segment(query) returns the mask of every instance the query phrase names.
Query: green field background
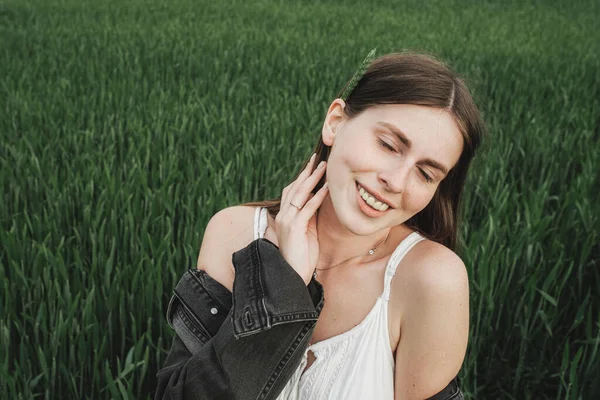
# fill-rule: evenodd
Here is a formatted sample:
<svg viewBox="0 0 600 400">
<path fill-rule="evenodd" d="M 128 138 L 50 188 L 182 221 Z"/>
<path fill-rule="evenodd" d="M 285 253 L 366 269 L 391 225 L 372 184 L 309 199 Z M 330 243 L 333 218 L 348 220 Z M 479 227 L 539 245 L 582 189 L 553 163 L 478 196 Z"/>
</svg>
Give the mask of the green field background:
<svg viewBox="0 0 600 400">
<path fill-rule="evenodd" d="M 205 225 L 215 212 L 228 206 L 278 196 L 313 150 L 328 106 L 370 49 L 377 46 L 379 54 L 406 49 L 429 52 L 442 58 L 467 79 L 490 129 L 486 146 L 472 169 L 465 192 L 461 255 L 469 270 L 471 294 L 470 342 L 460 376 L 462 389 L 468 399 L 600 399 L 599 163 L 600 159 L 600 13 L 597 1 L 308 1 L 4 0 L 0 2 L 0 352 L 0 399 L 144 399 L 152 397 L 157 369 L 162 365 L 173 334 L 164 317 L 174 285 L 187 268 L 194 268 Z"/>
</svg>

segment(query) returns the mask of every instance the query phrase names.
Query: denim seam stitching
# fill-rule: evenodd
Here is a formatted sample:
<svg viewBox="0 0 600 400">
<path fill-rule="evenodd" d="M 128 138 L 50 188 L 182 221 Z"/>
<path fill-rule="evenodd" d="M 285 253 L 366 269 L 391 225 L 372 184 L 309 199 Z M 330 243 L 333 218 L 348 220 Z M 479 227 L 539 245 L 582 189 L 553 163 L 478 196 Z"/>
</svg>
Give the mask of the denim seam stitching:
<svg viewBox="0 0 600 400">
<path fill-rule="evenodd" d="M 187 319 L 189 320 L 190 324 L 193 324 L 193 327 L 198 329 L 199 330 L 204 330 L 209 336 L 210 338 L 209 332 L 207 328 L 203 326 L 201 321 L 199 321 L 195 314 L 192 312 L 190 308 L 183 299 L 182 299 L 180 294 L 176 291 L 175 290 L 175 294 L 186 312 L 190 314 L 191 315 L 186 315 Z"/>
<path fill-rule="evenodd" d="M 305 323 L 305 325 L 296 338 L 284 356 L 271 375 L 269 380 L 265 384 L 265 385 L 259 394 L 257 400 L 264 400 L 269 394 L 274 384 L 281 372 L 299 347 L 299 345 L 306 336 L 314 326 L 314 324 Z"/>
<path fill-rule="evenodd" d="M 259 251 L 258 250 L 258 241 L 254 241 L 252 246 L 253 254 L 252 263 L 253 261 L 253 270 L 252 272 L 257 283 L 257 286 L 259 298 L 259 305 L 262 305 L 262 319 L 259 312 L 259 321 L 261 324 L 263 319 L 266 323 L 265 329 L 271 329 L 271 324 L 266 305 L 265 300 L 265 292 L 263 283 L 260 275 L 262 264 Z"/>
<path fill-rule="evenodd" d="M 461 393 L 459 389 L 457 389 L 457 391 L 449 397 L 446 399 L 449 400 L 457 399 Z"/>
<path fill-rule="evenodd" d="M 314 312 L 305 312 L 301 313 L 293 313 L 277 315 L 271 317 L 271 321 L 273 326 L 287 322 L 294 322 L 309 321 L 318 319 L 318 313 Z"/>
<path fill-rule="evenodd" d="M 271 329 L 274 326 L 281 325 L 285 323 L 308 322 L 314 321 L 318 319 L 318 313 L 314 313 L 310 313 L 294 314 L 288 314 L 281 316 L 277 316 L 271 317 L 270 322 L 267 326 L 259 326 L 253 329 L 245 331 L 236 335 L 239 337 L 244 337 L 252 335 L 256 333 Z M 303 315 L 302 317 L 299 315 Z"/>
<path fill-rule="evenodd" d="M 173 294 L 170 299 L 167 308 L 166 314 L 166 318 L 168 325 L 172 328 L 170 329 L 174 329 L 174 326 L 172 325 L 170 316 L 172 309 L 173 305 L 171 304 L 173 303 L 175 298 L 176 298 L 175 292 L 173 292 Z"/>
<path fill-rule="evenodd" d="M 203 332 L 203 328 L 196 326 L 194 322 L 190 317 L 187 310 L 185 308 L 181 308 L 177 310 L 178 315 L 181 319 L 184 324 L 193 335 L 204 345 L 210 338 L 207 332 Z"/>
</svg>

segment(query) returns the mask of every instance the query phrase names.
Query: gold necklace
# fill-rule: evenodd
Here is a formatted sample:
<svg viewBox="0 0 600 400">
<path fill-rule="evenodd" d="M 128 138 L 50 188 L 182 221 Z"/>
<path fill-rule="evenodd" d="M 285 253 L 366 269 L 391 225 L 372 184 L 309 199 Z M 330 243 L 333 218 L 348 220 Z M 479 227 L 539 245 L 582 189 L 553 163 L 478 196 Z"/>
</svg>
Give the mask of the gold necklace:
<svg viewBox="0 0 600 400">
<path fill-rule="evenodd" d="M 332 267 L 319 269 L 320 268 L 315 268 L 313 275 L 313 276 L 316 280 L 317 277 L 317 271 L 321 271 L 328 270 L 335 268 L 345 263 L 346 262 L 358 257 L 362 256 L 364 254 L 359 254 L 359 255 L 352 257 L 341 262 L 333 266 Z M 374 247 L 367 252 L 366 255 L 370 255 L 374 254 L 378 247 L 384 242 L 388 239 L 391 229 L 390 230 L 384 239 L 381 241 Z"/>
</svg>

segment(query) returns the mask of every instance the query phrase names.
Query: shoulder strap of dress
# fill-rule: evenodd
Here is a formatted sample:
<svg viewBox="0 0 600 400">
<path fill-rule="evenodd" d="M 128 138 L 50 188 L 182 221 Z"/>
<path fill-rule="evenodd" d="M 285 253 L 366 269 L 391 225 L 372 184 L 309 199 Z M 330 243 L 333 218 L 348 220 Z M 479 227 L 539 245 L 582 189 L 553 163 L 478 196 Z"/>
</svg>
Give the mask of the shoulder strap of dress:
<svg viewBox="0 0 600 400">
<path fill-rule="evenodd" d="M 263 238 L 266 231 L 267 226 L 268 222 L 267 213 L 267 207 L 257 207 L 255 211 L 254 222 L 254 240 L 259 238 Z"/>
<path fill-rule="evenodd" d="M 391 281 L 396 272 L 397 267 L 401 260 L 415 244 L 416 244 L 425 238 L 415 231 L 408 235 L 398 246 L 391 256 L 386 268 L 384 280 L 384 289 L 383 296 L 384 300 L 389 300 Z"/>
</svg>

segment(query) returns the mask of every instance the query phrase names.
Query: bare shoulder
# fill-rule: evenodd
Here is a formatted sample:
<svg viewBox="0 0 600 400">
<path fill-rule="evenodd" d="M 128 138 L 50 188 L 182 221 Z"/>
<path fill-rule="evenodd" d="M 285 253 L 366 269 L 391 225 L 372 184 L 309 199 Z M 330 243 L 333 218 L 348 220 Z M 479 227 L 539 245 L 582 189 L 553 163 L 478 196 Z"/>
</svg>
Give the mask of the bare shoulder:
<svg viewBox="0 0 600 400">
<path fill-rule="evenodd" d="M 396 274 L 400 273 L 399 279 L 394 285 L 401 298 L 395 305 L 401 308 L 400 327 L 400 338 L 396 352 L 396 366 L 395 381 L 396 387 L 402 388 L 401 398 L 428 398 L 441 390 L 459 371 L 465 356 L 468 342 L 469 322 L 469 295 L 467 270 L 462 260 L 453 251 L 438 243 L 426 240 L 416 244 L 401 261 Z"/>
<path fill-rule="evenodd" d="M 211 277 L 232 291 L 234 272 L 232 261 L 232 254 L 248 245 L 254 239 L 254 215 L 256 208 L 247 206 L 233 206 L 221 210 L 212 216 L 205 229 L 197 261 L 197 269 L 206 271 Z"/>
<path fill-rule="evenodd" d="M 406 254 L 398 267 L 399 279 L 394 279 L 393 284 L 397 293 L 403 293 L 401 303 L 415 311 L 415 308 L 425 307 L 433 304 L 442 305 L 448 302 L 459 303 L 468 307 L 469 286 L 467 269 L 461 258 L 455 253 L 444 245 L 427 239 L 419 242 Z"/>
<path fill-rule="evenodd" d="M 429 240 L 423 240 L 415 246 L 413 254 L 408 253 L 407 256 L 414 268 L 416 274 L 415 277 L 424 284 L 436 285 L 435 282 L 442 282 L 442 284 L 455 284 L 468 281 L 467 271 L 464 263 L 460 257 L 454 252 L 442 244 Z"/>
</svg>

